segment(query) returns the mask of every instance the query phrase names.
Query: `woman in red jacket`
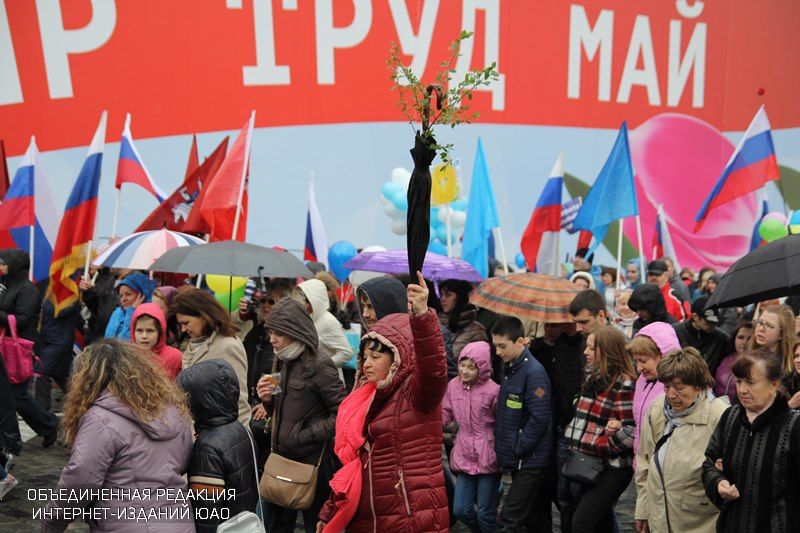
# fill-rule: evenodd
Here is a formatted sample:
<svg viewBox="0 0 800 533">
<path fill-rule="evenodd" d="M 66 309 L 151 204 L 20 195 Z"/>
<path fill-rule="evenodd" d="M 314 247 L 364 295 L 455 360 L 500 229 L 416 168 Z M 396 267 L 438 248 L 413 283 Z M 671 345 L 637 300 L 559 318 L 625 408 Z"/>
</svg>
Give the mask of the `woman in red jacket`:
<svg viewBox="0 0 800 533">
<path fill-rule="evenodd" d="M 392 314 L 378 321 L 361 340 L 356 388 L 340 405 L 336 423 L 335 450 L 343 466 L 331 481 L 332 494 L 320 513 L 317 532 L 407 531 L 446 532 L 450 525 L 441 459 L 442 436 L 441 403 L 447 384 L 445 349 L 435 312 L 427 308 L 428 290 L 422 275 L 418 273 L 419 284 L 409 284 L 407 291 L 410 314 Z"/>
</svg>

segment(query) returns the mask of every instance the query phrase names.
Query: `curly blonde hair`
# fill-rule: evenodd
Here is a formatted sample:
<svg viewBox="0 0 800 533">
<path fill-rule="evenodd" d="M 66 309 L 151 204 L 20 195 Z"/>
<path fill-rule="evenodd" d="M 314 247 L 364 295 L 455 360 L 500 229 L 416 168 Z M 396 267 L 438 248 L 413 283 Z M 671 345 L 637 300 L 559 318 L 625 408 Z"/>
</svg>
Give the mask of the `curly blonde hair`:
<svg viewBox="0 0 800 533">
<path fill-rule="evenodd" d="M 132 343 L 111 339 L 103 339 L 89 346 L 75 358 L 73 375 L 70 381 L 69 392 L 64 406 L 62 424 L 67 445 L 71 448 L 77 434 L 80 420 L 101 394 L 107 390 L 123 404 L 129 407 L 134 415 L 143 422 L 149 422 L 160 417 L 168 406 L 175 406 L 185 420 L 191 421 L 186 394 L 171 381 L 150 353 Z"/>
</svg>

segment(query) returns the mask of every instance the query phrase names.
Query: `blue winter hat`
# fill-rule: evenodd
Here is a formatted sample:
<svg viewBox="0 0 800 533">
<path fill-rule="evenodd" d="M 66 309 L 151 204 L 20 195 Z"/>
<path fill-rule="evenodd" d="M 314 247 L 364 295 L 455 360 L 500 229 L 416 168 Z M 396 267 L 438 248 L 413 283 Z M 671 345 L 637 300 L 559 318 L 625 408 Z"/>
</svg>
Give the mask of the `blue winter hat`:
<svg viewBox="0 0 800 533">
<path fill-rule="evenodd" d="M 127 276 L 121 281 L 119 283 L 117 288 L 124 285 L 129 287 L 133 290 L 143 295 L 145 302 L 150 302 L 153 293 L 156 287 L 156 282 L 145 275 L 140 273 L 132 273 Z"/>
</svg>

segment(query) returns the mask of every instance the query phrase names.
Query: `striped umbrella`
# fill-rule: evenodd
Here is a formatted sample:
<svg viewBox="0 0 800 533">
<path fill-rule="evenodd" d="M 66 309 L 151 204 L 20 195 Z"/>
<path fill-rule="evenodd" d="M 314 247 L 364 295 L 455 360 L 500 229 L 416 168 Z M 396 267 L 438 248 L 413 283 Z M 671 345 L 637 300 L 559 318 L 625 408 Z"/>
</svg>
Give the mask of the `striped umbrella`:
<svg viewBox="0 0 800 533">
<path fill-rule="evenodd" d="M 577 286 L 566 279 L 535 273 L 518 273 L 502 277 L 491 278 L 481 283 L 470 298 L 470 302 L 478 307 L 484 308 L 500 314 L 514 316 L 521 319 L 547 323 L 558 323 L 573 322 L 567 310 L 570 303 L 579 290 Z"/>
<path fill-rule="evenodd" d="M 113 244 L 94 261 L 92 265 L 119 268 L 143 270 L 149 270 L 152 264 L 167 251 L 173 248 L 191 246 L 205 242 L 201 239 L 188 234 L 161 229 L 161 230 L 146 231 L 135 233 L 120 240 Z"/>
</svg>

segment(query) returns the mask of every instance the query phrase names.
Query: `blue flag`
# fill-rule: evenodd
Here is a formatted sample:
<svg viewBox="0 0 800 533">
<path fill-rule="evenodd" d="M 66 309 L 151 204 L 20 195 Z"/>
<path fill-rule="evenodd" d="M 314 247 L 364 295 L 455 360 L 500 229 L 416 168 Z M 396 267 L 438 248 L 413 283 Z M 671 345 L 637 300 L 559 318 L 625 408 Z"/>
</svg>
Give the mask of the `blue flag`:
<svg viewBox="0 0 800 533">
<path fill-rule="evenodd" d="M 601 171 L 586 197 L 573 223 L 573 229 L 590 231 L 595 237 L 588 254 L 591 255 L 606 236 L 608 224 L 625 217 L 638 215 L 638 207 L 635 193 L 634 176 L 628 141 L 627 124 L 623 122 L 612 150 Z"/>
<path fill-rule="evenodd" d="M 490 177 L 481 139 L 479 137 L 473 170 L 467 210 L 467 217 L 462 242 L 462 259 L 468 262 L 484 277 L 488 277 L 489 243 L 492 229 L 499 226 L 499 221 Z"/>
<path fill-rule="evenodd" d="M 762 200 L 762 211 L 754 226 L 754 227 L 751 239 L 750 251 L 753 251 L 761 245 L 763 240 L 760 235 L 759 228 L 761 220 L 765 215 L 769 213 L 769 209 L 768 202 L 765 196 Z"/>
</svg>

